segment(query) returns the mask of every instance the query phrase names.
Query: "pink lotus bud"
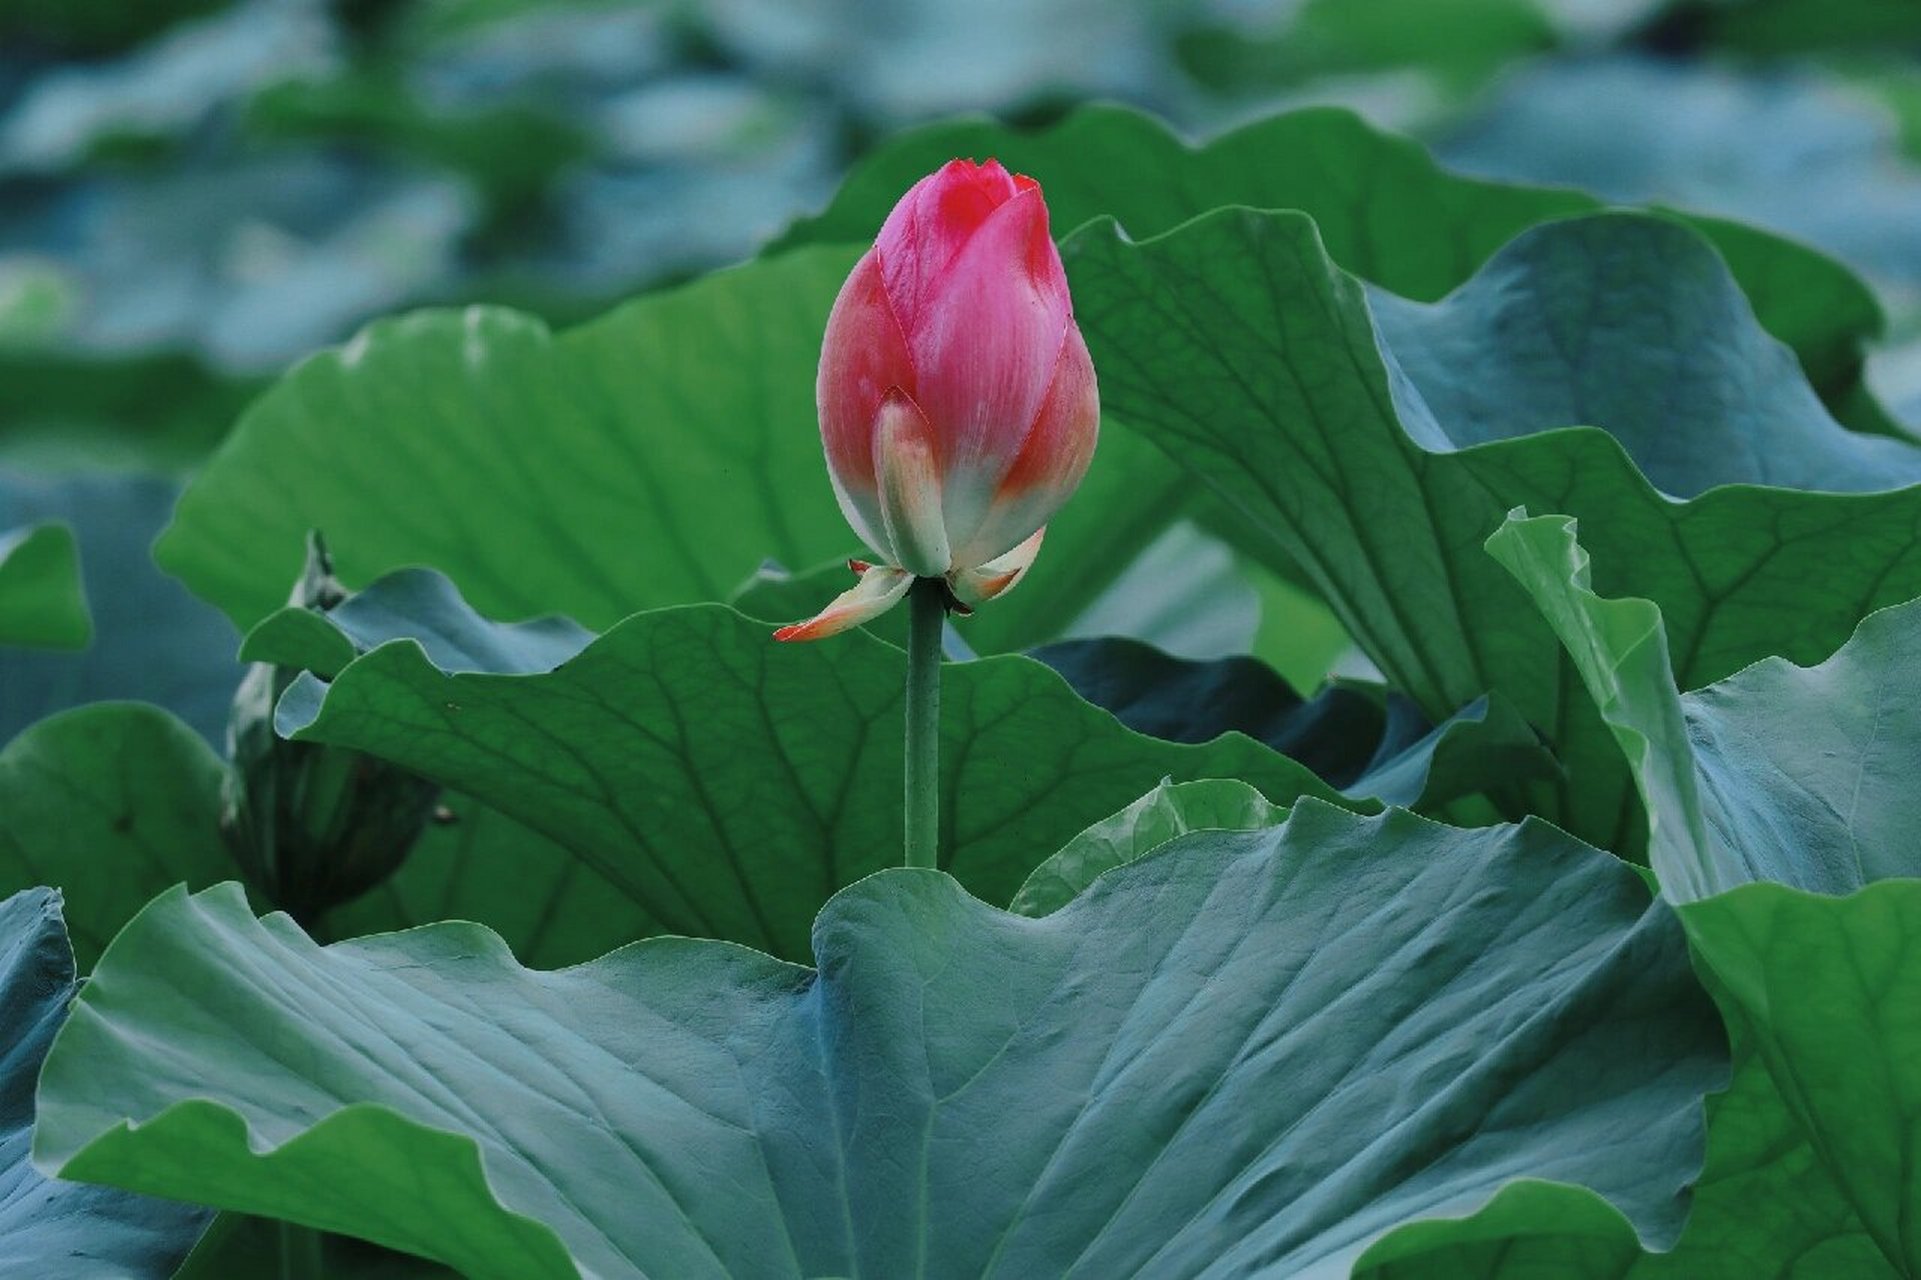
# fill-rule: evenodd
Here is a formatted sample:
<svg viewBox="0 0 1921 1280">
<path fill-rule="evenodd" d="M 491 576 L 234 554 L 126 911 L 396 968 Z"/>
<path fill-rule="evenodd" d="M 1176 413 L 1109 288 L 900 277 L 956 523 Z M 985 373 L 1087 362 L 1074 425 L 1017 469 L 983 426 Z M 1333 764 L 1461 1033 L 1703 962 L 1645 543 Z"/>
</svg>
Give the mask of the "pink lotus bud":
<svg viewBox="0 0 1921 1280">
<path fill-rule="evenodd" d="M 1098 429 L 1098 397 L 1092 361 L 1072 316 L 1068 288 L 1039 184 L 990 160 L 984 166 L 957 159 L 917 183 L 898 203 L 843 287 L 828 321 L 817 383 L 817 405 L 828 468 L 841 509 L 854 530 L 884 563 L 816 618 L 776 634 L 785 640 L 818 638 L 866 621 L 902 598 L 912 577 L 945 577 L 959 602 L 976 603 L 1010 589 L 1034 558 L 1044 524 L 1077 487 L 1091 459 Z"/>
</svg>

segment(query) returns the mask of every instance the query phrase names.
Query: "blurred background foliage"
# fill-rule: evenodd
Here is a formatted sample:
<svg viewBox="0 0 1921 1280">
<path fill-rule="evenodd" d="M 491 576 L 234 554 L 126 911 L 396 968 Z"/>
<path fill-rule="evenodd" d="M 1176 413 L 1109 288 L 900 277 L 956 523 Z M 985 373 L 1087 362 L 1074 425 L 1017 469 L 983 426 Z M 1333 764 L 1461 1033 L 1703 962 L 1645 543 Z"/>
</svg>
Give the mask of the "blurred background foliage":
<svg viewBox="0 0 1921 1280">
<path fill-rule="evenodd" d="M 1921 9 L 1915 0 L 937 0 L 147 0 L 0 0 L 0 529 L 59 519 L 76 529 L 97 638 L 80 654 L 0 652 L 0 741 L 59 705 L 113 695 L 160 700 L 216 739 L 235 677 L 230 626 L 154 569 L 146 552 L 182 476 L 217 443 L 250 398 L 286 366 L 383 312 L 432 302 L 505 301 L 560 324 L 754 251 L 792 219 L 822 207 L 851 160 L 898 127 L 962 111 L 1038 126 L 1093 98 L 1140 105 L 1197 138 L 1292 105 L 1338 103 L 1421 140 L 1462 173 L 1580 186 L 1612 200 L 1660 202 L 1749 221 L 1812 243 L 1848 263 L 1873 286 L 1889 319 L 1868 383 L 1905 430 L 1921 423 Z M 1298 681 L 1340 663 L 1338 630 L 1288 583 L 1245 573 L 1227 625 L 1200 628 L 1193 657 L 1252 646 Z M 1239 570 L 1218 543 L 1185 524 L 1155 554 L 1232 577 Z"/>
</svg>

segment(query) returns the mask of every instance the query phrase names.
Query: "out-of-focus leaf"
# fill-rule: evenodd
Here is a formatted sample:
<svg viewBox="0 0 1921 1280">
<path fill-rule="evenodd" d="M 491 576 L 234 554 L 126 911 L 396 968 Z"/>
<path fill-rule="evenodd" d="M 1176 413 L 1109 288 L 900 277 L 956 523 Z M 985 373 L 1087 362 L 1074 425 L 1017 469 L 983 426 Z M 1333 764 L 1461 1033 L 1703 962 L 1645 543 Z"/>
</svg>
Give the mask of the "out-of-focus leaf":
<svg viewBox="0 0 1921 1280">
<path fill-rule="evenodd" d="M 59 522 L 46 522 L 0 531 L 0 644 L 65 649 L 83 648 L 90 639 L 92 625 L 80 579 L 77 548 L 71 528 Z"/>
<path fill-rule="evenodd" d="M 1214 91 L 1245 94 L 1263 89 L 1270 92 L 1322 77 L 1400 71 L 1421 72 L 1455 94 L 1471 90 L 1511 60 L 1552 49 L 1558 37 L 1549 12 L 1536 0 L 1399 0 L 1356 5 L 1336 0 L 1310 0 L 1281 10 L 1282 20 L 1272 30 L 1249 32 L 1226 25 L 1199 28 L 1183 37 L 1177 49 L 1184 68 Z"/>
<path fill-rule="evenodd" d="M 1921 169 L 1905 163 L 1895 122 L 1870 102 L 1825 78 L 1784 69 L 1772 75 L 1743 74 L 1725 66 L 1650 59 L 1613 58 L 1580 63 L 1551 63 L 1519 76 L 1442 146 L 1445 159 L 1471 171 L 1505 179 L 1569 183 L 1619 202 L 1661 201 L 1752 223 L 1803 239 L 1877 280 L 1921 285 L 1921 262 L 1911 230 L 1921 218 Z M 1828 386 L 1810 365 L 1815 384 L 1826 393 Z M 1766 323 L 1768 303 L 1755 301 Z"/>
<path fill-rule="evenodd" d="M 57 349 L 0 347 L 0 461 L 26 469 L 68 472 L 84 468 L 176 472 L 198 463 L 220 441 L 260 384 L 218 374 L 191 356 L 91 357 Z"/>
<path fill-rule="evenodd" d="M 0 650 L 0 743 L 44 717 L 76 705 L 118 698 L 154 702 L 175 713 L 210 742 L 223 741 L 228 712 L 242 670 L 233 659 L 237 637 L 227 621 L 157 569 L 148 548 L 172 508 L 179 486 L 166 478 L 131 475 L 42 476 L 0 472 L 0 507 L 28 519 L 61 521 L 73 527 L 79 543 L 83 585 L 94 625 L 94 640 L 84 651 L 70 654 Z"/>
<path fill-rule="evenodd" d="M 247 104 L 247 125 L 266 139 L 338 142 L 343 138 L 394 151 L 458 173 L 476 185 L 498 218 L 525 214 L 535 207 L 561 171 L 582 161 L 589 152 L 588 140 L 564 119 L 526 104 L 502 104 L 472 113 L 437 110 L 417 98 L 399 77 L 362 71 L 333 77 L 292 80 L 266 88 Z"/>
<path fill-rule="evenodd" d="M 0 173 L 57 171 L 84 161 L 96 144 L 115 135 L 178 136 L 206 120 L 217 108 L 274 77 L 287 75 L 300 66 L 326 66 L 333 53 L 333 32 L 319 6 L 302 3 L 236 5 L 179 26 L 137 50 L 110 61 L 74 63 L 56 67 L 33 79 L 0 119 Z M 158 7 L 178 15 L 189 8 L 216 9 L 218 4 L 167 0 Z M 96 0 L 81 0 L 67 7 L 75 10 L 108 9 Z M 9 15 L 0 11 L 0 29 Z"/>
</svg>

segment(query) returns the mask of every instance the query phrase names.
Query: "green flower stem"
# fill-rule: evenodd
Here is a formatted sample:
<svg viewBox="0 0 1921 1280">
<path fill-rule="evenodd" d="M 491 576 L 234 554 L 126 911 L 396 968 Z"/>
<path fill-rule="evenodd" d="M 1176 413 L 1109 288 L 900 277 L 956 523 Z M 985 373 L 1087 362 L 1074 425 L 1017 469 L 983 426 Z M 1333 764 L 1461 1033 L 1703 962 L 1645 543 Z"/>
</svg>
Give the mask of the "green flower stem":
<svg viewBox="0 0 1921 1280">
<path fill-rule="evenodd" d="M 912 867 L 939 867 L 939 714 L 941 643 L 946 596 L 942 578 L 918 578 L 909 591 L 908 663 L 905 694 L 905 865 Z"/>
</svg>

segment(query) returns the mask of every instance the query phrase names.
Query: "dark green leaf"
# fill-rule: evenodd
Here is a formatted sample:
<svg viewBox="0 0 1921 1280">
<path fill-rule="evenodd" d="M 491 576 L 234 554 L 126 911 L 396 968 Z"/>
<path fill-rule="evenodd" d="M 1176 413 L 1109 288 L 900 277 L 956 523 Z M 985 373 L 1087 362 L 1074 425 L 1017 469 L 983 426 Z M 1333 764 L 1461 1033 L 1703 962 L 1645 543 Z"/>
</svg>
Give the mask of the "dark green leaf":
<svg viewBox="0 0 1921 1280">
<path fill-rule="evenodd" d="M 868 636 L 853 634 L 814 644 L 777 645 L 763 626 L 717 605 L 637 614 L 549 674 L 446 674 L 412 643 L 390 643 L 348 665 L 329 685 L 306 676 L 282 698 L 278 724 L 287 736 L 359 749 L 476 796 L 573 851 L 645 915 L 636 933 L 673 932 L 733 939 L 789 957 L 805 956 L 811 916 L 836 889 L 900 860 L 903 653 Z M 1340 798 L 1302 766 L 1238 735 L 1191 747 L 1142 738 L 1079 699 L 1055 674 L 1028 659 L 1010 656 L 948 665 L 943 676 L 942 864 L 981 897 L 1004 902 L 1039 861 L 1085 825 L 1135 799 L 1164 777 L 1241 777 L 1281 803 L 1301 794 Z"/>
<path fill-rule="evenodd" d="M 1032 656 L 1058 671 L 1083 698 L 1110 711 L 1130 729 L 1169 741 L 1199 743 L 1229 732 L 1241 732 L 1300 762 L 1347 795 L 1412 808 L 1425 808 L 1527 777 L 1552 775 L 1557 767 L 1529 726 L 1503 701 L 1477 700 L 1435 727 L 1412 704 L 1395 693 L 1382 697 L 1336 683 L 1306 701 L 1260 661 L 1244 656 L 1201 662 L 1178 659 L 1134 640 L 1104 639 L 1061 642 L 1036 649 Z"/>
<path fill-rule="evenodd" d="M 218 834 L 222 764 L 201 739 L 177 719 L 148 704 L 106 703 L 78 708 L 41 721 L 0 749 L 0 894 L 48 883 L 62 890 L 73 947 L 83 967 L 89 967 L 110 938 L 150 897 L 182 881 L 198 889 L 232 876 L 233 868 Z"/>
<path fill-rule="evenodd" d="M 1621 1213 L 1653 1244 L 1674 1239 L 1700 1155 L 1701 1093 L 1726 1077 L 1725 1050 L 1673 919 L 1628 869 L 1543 824 L 1466 832 L 1396 813 L 1370 820 L 1303 802 L 1284 828 L 1193 837 L 1111 875 L 1045 921 L 997 912 L 936 872 L 893 869 L 840 893 L 816 922 L 819 974 L 726 944 L 662 938 L 558 974 L 523 971 L 485 930 L 452 924 L 319 950 L 281 916 L 257 922 L 233 890 L 161 898 L 115 942 L 51 1058 L 42 1089 L 38 1156 L 74 1176 L 148 1187 L 362 1235 L 439 1258 L 475 1277 L 672 1276 L 1271 1274 L 1332 1278 L 1400 1223 L 1473 1212 L 1520 1173 L 1569 1185 L 1528 1184 L 1541 1217 Z M 161 1026 L 175 1052 L 158 1062 L 136 1047 Z"/>
</svg>

